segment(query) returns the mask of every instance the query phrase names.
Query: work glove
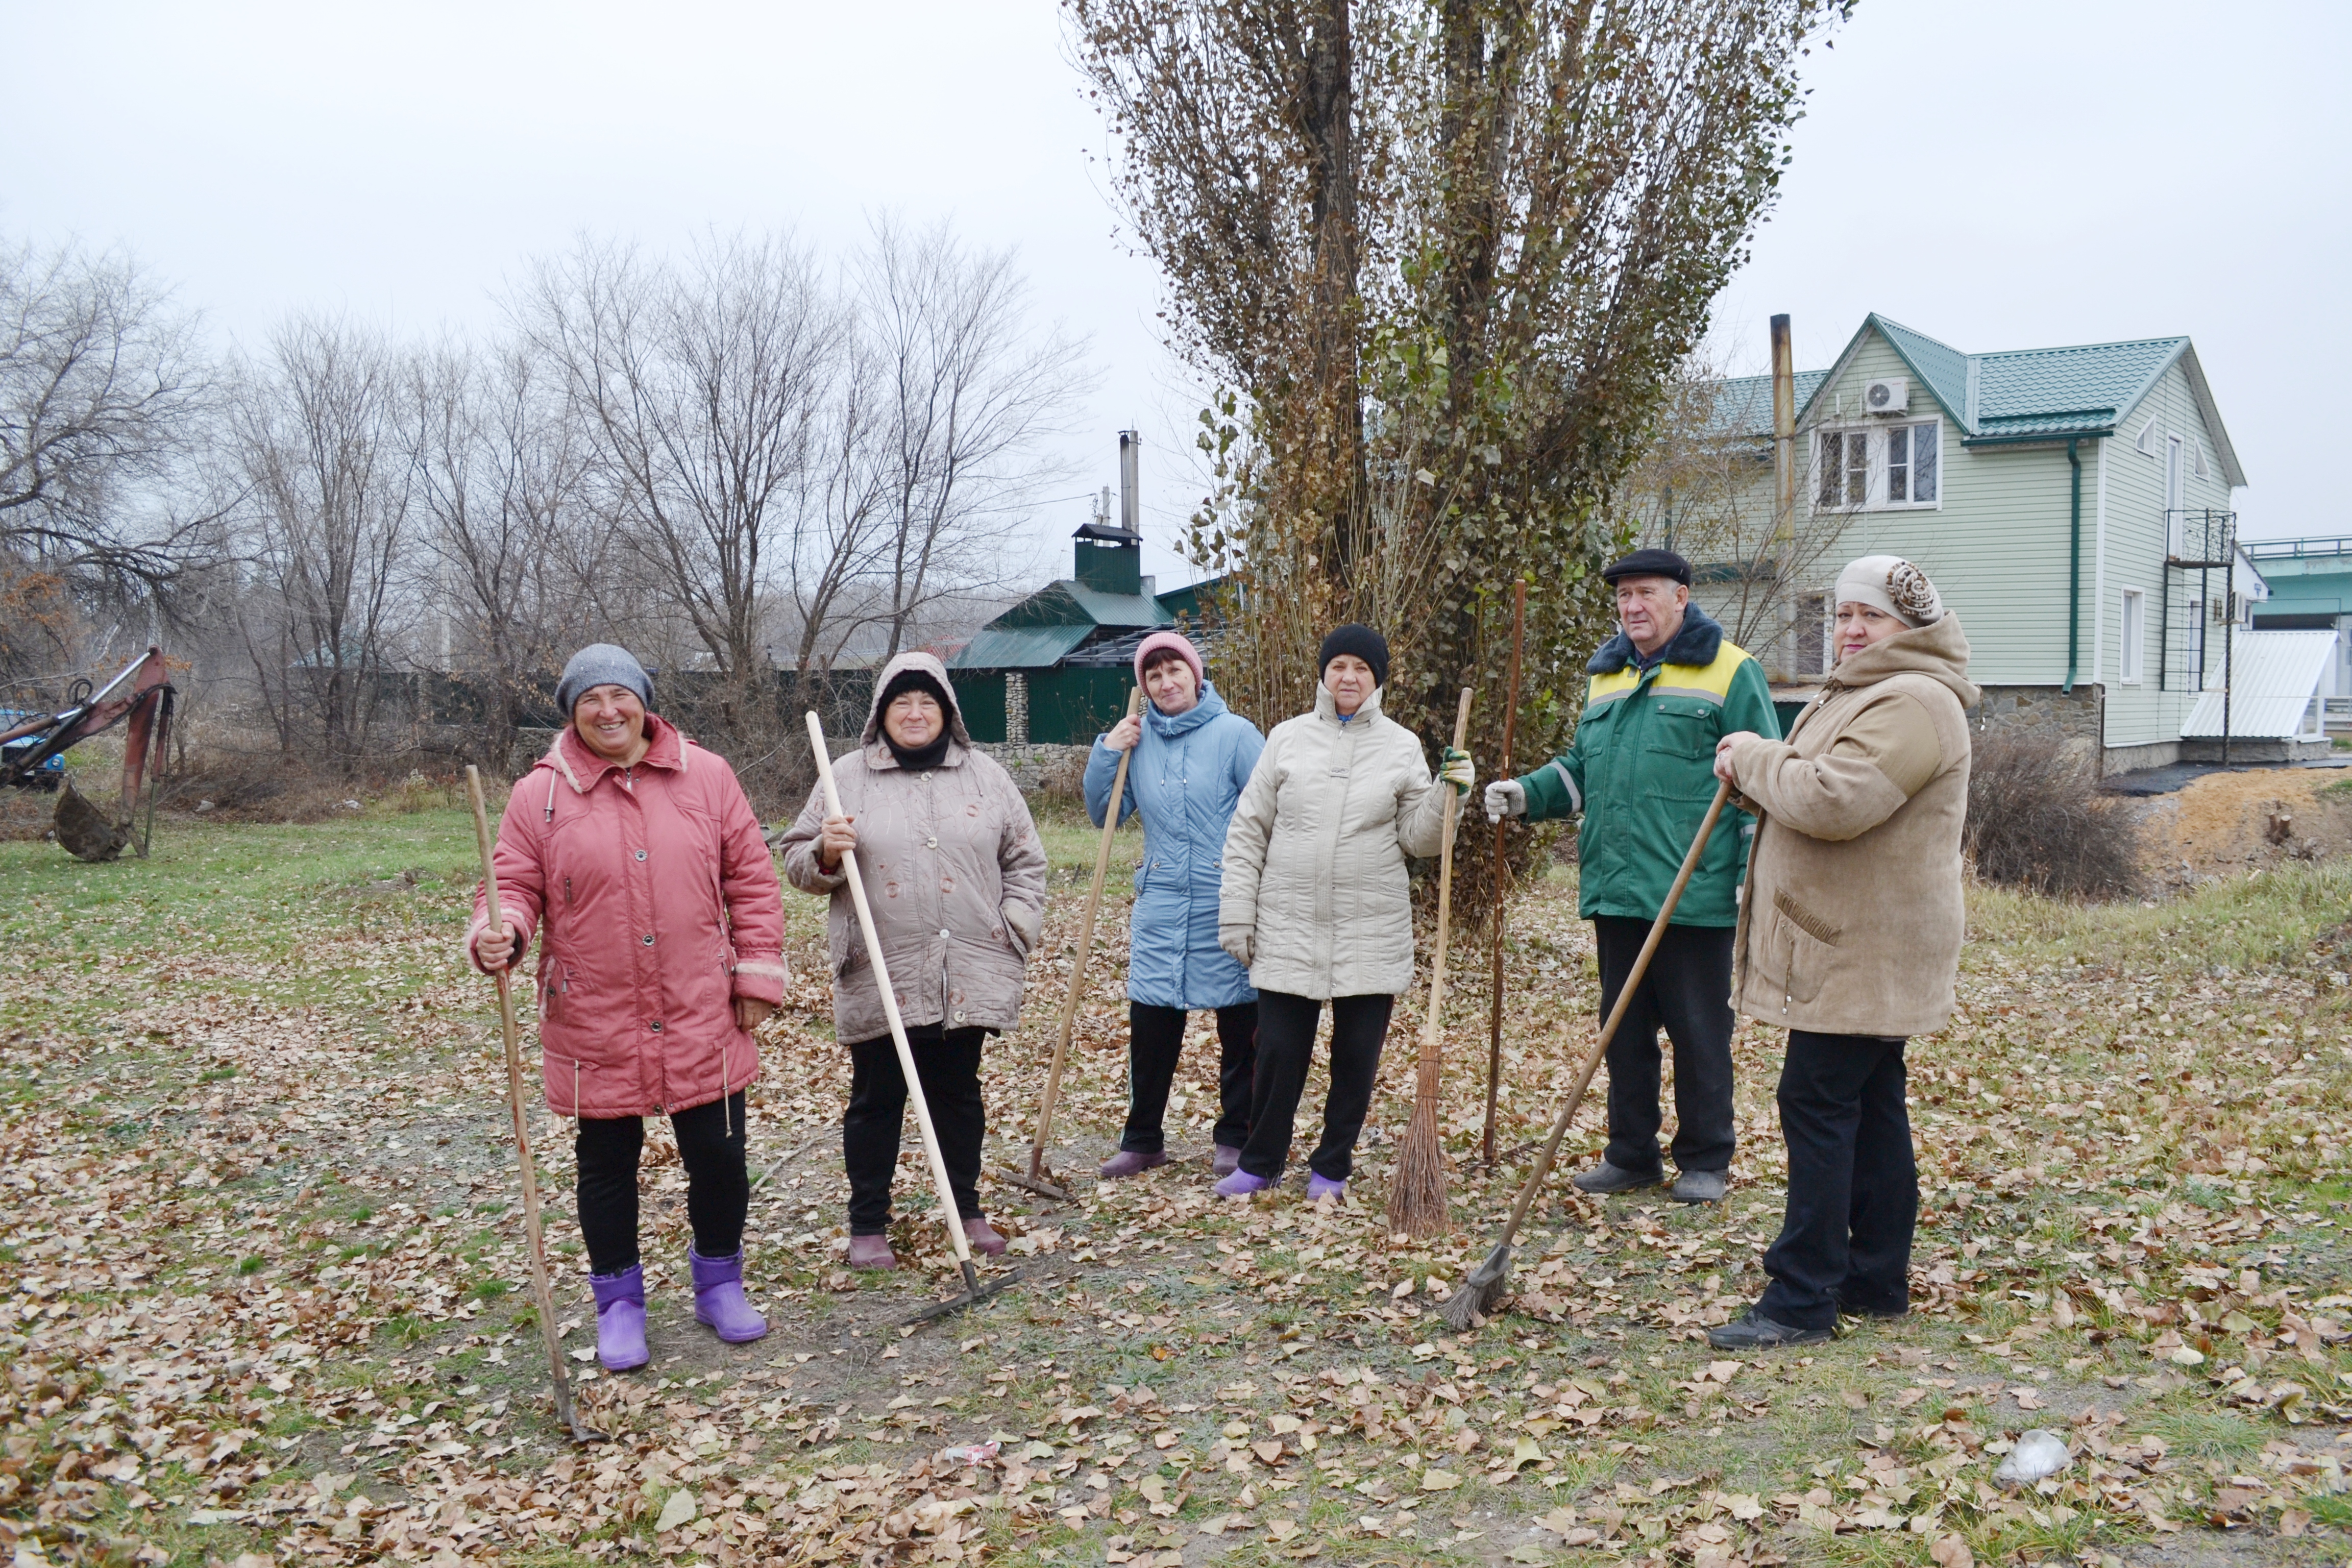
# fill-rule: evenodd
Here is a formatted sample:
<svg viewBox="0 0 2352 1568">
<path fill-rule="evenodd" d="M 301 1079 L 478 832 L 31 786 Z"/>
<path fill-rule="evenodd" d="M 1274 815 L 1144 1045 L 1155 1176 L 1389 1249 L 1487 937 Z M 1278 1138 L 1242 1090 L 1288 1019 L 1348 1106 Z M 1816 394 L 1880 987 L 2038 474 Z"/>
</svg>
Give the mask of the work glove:
<svg viewBox="0 0 2352 1568">
<path fill-rule="evenodd" d="M 1499 823 L 1508 816 L 1525 816 L 1527 810 L 1525 787 L 1515 780 L 1500 780 L 1490 783 L 1486 788 L 1483 803 L 1489 822 Z"/>
<path fill-rule="evenodd" d="M 1458 798 L 1466 797 L 1475 782 L 1475 764 L 1469 753 L 1448 745 L 1442 752 L 1438 777 L 1453 786 Z"/>
<path fill-rule="evenodd" d="M 1255 935 L 1253 927 L 1234 926 L 1221 928 L 1218 934 L 1219 946 L 1246 969 L 1254 963 Z"/>
</svg>

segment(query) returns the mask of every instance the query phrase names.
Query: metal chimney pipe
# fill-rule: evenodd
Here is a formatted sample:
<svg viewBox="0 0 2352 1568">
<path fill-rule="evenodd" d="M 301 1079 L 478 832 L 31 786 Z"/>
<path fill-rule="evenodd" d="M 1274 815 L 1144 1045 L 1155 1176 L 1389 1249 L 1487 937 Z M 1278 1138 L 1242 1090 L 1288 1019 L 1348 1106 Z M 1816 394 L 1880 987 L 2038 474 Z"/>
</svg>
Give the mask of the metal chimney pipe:
<svg viewBox="0 0 2352 1568">
<path fill-rule="evenodd" d="M 1794 446 L 1795 405 L 1790 315 L 1783 313 L 1770 317 L 1772 400 L 1776 489 L 1775 542 L 1786 542 L 1792 535 L 1796 474 Z"/>
<path fill-rule="evenodd" d="M 1133 430 L 1122 430 L 1119 434 L 1120 526 L 1129 532 L 1139 535 L 1139 508 L 1140 504 L 1138 455 L 1140 441 L 1139 433 Z"/>
</svg>

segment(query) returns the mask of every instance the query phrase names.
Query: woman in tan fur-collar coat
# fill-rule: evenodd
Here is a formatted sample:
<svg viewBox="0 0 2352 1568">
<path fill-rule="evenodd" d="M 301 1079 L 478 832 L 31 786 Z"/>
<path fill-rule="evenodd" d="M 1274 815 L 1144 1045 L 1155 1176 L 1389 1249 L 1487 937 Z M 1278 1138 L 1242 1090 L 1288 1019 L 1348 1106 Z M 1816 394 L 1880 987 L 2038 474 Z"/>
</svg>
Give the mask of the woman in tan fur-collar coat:
<svg viewBox="0 0 2352 1568">
<path fill-rule="evenodd" d="M 1717 772 L 1759 816 L 1735 946 L 1737 1004 L 1749 1017 L 1790 1030 L 1778 1100 L 1790 1161 L 1784 1228 L 1763 1261 L 1771 1283 L 1748 1315 L 1708 1334 L 1717 1348 L 1752 1348 L 1828 1339 L 1841 1312 L 1898 1318 L 1907 1310 L 1907 1269 L 1916 1210 L 1916 1174 L 1905 1098 L 1906 1037 L 1937 1029 L 1949 1016 L 1964 923 L 1961 847 L 1971 751 L 1966 711 L 1980 695 L 1966 677 L 1969 645 L 1923 571 L 1895 556 L 1868 556 L 1847 565 L 1836 585 L 1835 669 L 1782 741 L 1736 733 L 1718 742 Z"/>
</svg>

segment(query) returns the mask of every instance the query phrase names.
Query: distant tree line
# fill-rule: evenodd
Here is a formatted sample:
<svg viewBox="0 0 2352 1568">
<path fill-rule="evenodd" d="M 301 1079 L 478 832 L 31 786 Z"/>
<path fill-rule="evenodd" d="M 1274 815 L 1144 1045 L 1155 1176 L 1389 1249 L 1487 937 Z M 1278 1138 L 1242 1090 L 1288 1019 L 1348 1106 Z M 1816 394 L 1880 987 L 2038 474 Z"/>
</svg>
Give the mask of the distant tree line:
<svg viewBox="0 0 2352 1568">
<path fill-rule="evenodd" d="M 1045 447 L 1088 387 L 1084 342 L 1035 321 L 1013 258 L 883 219 L 856 253 L 833 260 L 783 235 L 711 237 L 673 259 L 593 239 L 533 263 L 507 292 L 494 337 L 413 342 L 347 318 L 296 314 L 248 351 L 213 355 L 194 315 L 127 257 L 74 247 L 0 248 L 0 677 L 16 704 L 53 700 L 67 681 L 153 639 L 187 661 L 219 734 L 349 773 L 414 740 L 415 703 L 385 704 L 386 677 L 427 672 L 456 679 L 482 710 L 466 749 L 501 760 L 569 652 L 592 639 L 623 641 L 649 663 L 694 679 L 700 723 L 740 747 L 775 741 L 779 669 L 795 689 L 968 626 L 1027 568 L 1026 512 L 1055 476 Z"/>
</svg>

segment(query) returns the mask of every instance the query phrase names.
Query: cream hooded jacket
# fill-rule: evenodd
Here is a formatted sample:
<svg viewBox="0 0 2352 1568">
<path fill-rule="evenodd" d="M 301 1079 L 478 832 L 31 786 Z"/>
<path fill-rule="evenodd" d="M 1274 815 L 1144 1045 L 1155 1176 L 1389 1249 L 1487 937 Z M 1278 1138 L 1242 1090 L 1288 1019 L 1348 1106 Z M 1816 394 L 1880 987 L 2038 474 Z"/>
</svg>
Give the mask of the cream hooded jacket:
<svg viewBox="0 0 2352 1568">
<path fill-rule="evenodd" d="M 1952 1009 L 1958 958 L 1965 928 L 1961 847 L 1972 747 L 1965 714 L 1980 694 L 1965 677 L 1970 649 L 1957 617 L 1948 615 L 1932 626 L 1899 633 L 1843 660 L 1780 742 L 1750 737 L 1729 752 L 1735 789 L 1762 817 L 1751 853 L 1737 936 L 1735 994 L 1740 1010 L 1759 1021 L 1816 1032 L 1894 1037 L 1924 1034 L 1943 1025 Z"/>
<path fill-rule="evenodd" d="M 860 750 L 835 761 L 836 785 L 858 837 L 857 858 L 902 1020 L 908 1026 L 1011 1028 L 1023 998 L 1024 963 L 1042 934 L 1046 865 L 1045 851 L 1024 797 L 1000 763 L 973 750 L 944 666 L 929 653 L 900 654 L 877 675 Z M 819 864 L 816 843 L 825 813 L 821 783 L 782 842 L 785 877 L 797 889 L 830 898 L 829 943 L 836 1037 L 845 1044 L 882 1037 L 889 1027 L 842 868 L 827 872 Z M 950 743 L 940 765 L 912 772 L 901 768 L 881 735 L 879 696 L 901 669 L 926 672 L 950 698 Z"/>
<path fill-rule="evenodd" d="M 1403 993 L 1412 983 L 1413 942 L 1406 857 L 1437 854 L 1443 831 L 1444 787 L 1434 783 L 1417 737 L 1381 713 L 1379 689 L 1344 723 L 1328 692 L 1318 685 L 1315 710 L 1275 728 L 1240 796 L 1224 841 L 1219 912 L 1219 945 L 1248 966 L 1254 987 L 1315 998 Z"/>
</svg>

